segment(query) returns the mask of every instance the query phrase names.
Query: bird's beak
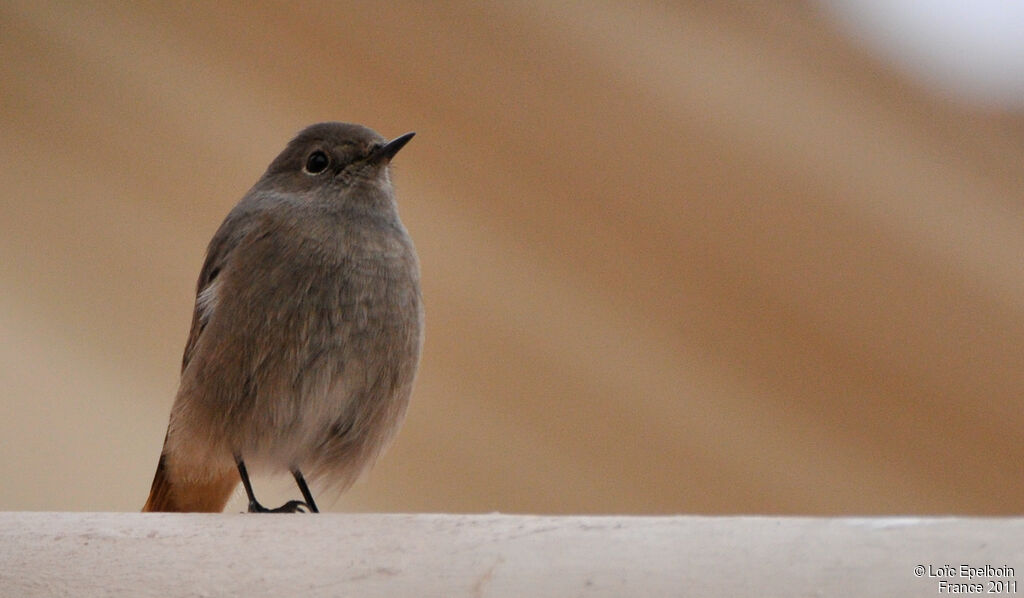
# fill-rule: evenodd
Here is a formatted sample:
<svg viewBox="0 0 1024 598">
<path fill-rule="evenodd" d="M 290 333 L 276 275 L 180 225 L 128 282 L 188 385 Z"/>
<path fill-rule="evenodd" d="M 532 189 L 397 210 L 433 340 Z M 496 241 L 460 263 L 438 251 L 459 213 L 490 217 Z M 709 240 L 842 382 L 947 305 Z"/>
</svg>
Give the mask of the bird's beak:
<svg viewBox="0 0 1024 598">
<path fill-rule="evenodd" d="M 410 141 L 416 132 L 410 132 L 394 139 L 388 142 L 373 152 L 371 159 L 375 161 L 390 161 L 394 156 L 401 149 Z"/>
</svg>

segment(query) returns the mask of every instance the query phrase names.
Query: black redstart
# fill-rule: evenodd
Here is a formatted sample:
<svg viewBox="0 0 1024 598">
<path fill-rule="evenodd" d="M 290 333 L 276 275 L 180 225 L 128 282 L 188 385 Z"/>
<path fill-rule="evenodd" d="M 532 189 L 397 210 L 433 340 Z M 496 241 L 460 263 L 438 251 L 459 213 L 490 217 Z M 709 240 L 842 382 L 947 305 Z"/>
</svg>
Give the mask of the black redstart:
<svg viewBox="0 0 1024 598">
<path fill-rule="evenodd" d="M 389 162 L 412 137 L 412 132 L 389 141 L 364 126 L 342 123 L 320 123 L 304 129 L 270 165 L 265 173 L 228 215 L 210 242 L 199 277 L 191 329 L 184 353 L 180 384 L 150 494 L 143 511 L 221 511 L 240 479 L 248 495 L 250 512 L 318 511 L 303 474 L 344 490 L 380 453 L 396 431 L 406 411 L 422 345 L 423 319 L 418 260 L 411 240 L 399 217 L 389 173 Z M 291 472 L 304 498 L 270 510 L 256 502 L 248 474 L 249 469 L 263 473 Z"/>
</svg>

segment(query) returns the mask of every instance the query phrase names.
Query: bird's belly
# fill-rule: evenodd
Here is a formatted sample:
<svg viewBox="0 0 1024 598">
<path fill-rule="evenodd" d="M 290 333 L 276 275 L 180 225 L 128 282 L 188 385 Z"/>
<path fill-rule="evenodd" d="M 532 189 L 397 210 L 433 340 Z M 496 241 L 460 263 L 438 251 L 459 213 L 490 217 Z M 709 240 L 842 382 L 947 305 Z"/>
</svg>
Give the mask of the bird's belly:
<svg viewBox="0 0 1024 598">
<path fill-rule="evenodd" d="M 287 316 L 267 335 L 278 339 L 281 350 L 268 354 L 252 367 L 251 378 L 262 382 L 251 389 L 249 430 L 235 439 L 241 453 L 252 456 L 256 469 L 278 470 L 299 467 L 313 476 L 329 471 L 335 479 L 346 470 L 360 470 L 385 444 L 404 415 L 419 354 L 419 327 L 418 306 L 405 305 L 400 295 L 371 297 L 357 292 L 348 294 L 350 301 L 336 303 L 325 298 L 295 306 L 301 313 Z"/>
<path fill-rule="evenodd" d="M 422 331 L 422 317 L 417 276 L 399 268 L 360 268 L 348 263 L 282 268 L 279 261 L 273 277 L 250 278 L 244 287 L 226 278 L 213 299 L 212 315 L 183 376 L 171 425 L 186 432 L 173 441 L 183 451 L 205 451 L 207 459 L 230 464 L 235 454 L 242 457 L 254 472 L 280 472 L 297 467 L 312 478 L 324 474 L 344 486 L 379 453 L 392 435 L 405 412 L 419 356 Z M 268 306 L 258 312 L 252 306 Z"/>
</svg>

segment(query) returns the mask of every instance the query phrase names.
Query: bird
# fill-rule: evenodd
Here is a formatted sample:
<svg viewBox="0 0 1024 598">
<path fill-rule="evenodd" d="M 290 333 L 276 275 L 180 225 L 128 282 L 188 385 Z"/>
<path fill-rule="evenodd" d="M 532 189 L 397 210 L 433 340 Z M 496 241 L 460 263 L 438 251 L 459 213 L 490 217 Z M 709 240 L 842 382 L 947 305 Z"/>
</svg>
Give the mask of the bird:
<svg viewBox="0 0 1024 598">
<path fill-rule="evenodd" d="M 391 441 L 407 411 L 423 345 L 424 315 L 418 255 L 399 214 L 390 173 L 392 159 L 413 138 L 414 132 L 389 140 L 363 125 L 327 121 L 304 128 L 270 164 L 263 175 L 228 214 L 209 243 L 197 284 L 191 327 L 184 351 L 179 385 L 170 413 L 167 431 L 144 512 L 222 512 L 240 480 L 248 498 L 248 512 L 320 512 L 308 485 L 312 480 L 343 492 L 373 463 Z M 248 472 L 271 475 L 291 473 L 303 498 L 268 509 L 257 501 Z"/>
</svg>

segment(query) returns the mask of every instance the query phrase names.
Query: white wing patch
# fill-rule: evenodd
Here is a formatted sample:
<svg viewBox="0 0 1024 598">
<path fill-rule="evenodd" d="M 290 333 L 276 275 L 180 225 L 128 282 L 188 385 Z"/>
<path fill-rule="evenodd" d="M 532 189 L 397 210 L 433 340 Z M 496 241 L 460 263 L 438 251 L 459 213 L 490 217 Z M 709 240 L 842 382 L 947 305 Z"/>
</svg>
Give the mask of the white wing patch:
<svg viewBox="0 0 1024 598">
<path fill-rule="evenodd" d="M 218 302 L 218 293 L 221 280 L 215 280 L 199 292 L 196 299 L 196 309 L 199 320 L 206 322 L 212 314 Z"/>
</svg>

